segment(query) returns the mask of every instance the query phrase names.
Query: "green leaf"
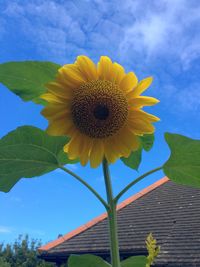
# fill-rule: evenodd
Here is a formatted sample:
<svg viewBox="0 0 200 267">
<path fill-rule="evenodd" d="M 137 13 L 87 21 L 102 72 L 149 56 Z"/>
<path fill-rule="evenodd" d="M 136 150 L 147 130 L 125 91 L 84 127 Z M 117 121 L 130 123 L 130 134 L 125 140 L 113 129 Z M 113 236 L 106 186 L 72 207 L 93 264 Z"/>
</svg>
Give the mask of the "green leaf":
<svg viewBox="0 0 200 267">
<path fill-rule="evenodd" d="M 54 170 L 60 166 L 68 163 L 75 163 L 68 159 L 67 154 L 65 154 L 63 150 L 63 146 L 69 141 L 69 138 L 64 136 L 54 137 L 56 136 L 49 136 L 46 132 L 35 127 L 29 126 L 24 126 L 18 128 L 7 135 L 0 140 L 0 191 L 8 192 L 15 184 L 21 177 L 30 178 L 35 176 L 39 176 L 50 171 Z"/>
<path fill-rule="evenodd" d="M 189 185 L 197 187 L 200 187 L 200 140 L 196 140 L 180 135 L 176 134 L 166 133 L 165 136 L 166 141 L 170 147 L 171 153 L 170 157 L 163 167 L 164 173 L 173 181 L 177 183 L 185 185 Z"/>
<path fill-rule="evenodd" d="M 105 261 L 100 257 L 93 255 L 87 254 L 83 254 L 85 255 L 70 255 L 69 259 L 68 260 L 68 267 L 111 267 L 111 265 L 107 262 Z"/>
<path fill-rule="evenodd" d="M 29 61 L 22 62 L 9 62 L 0 64 L 0 82 L 4 85 L 14 93 L 20 97 L 25 101 L 29 101 L 31 100 L 37 103 L 44 104 L 47 103 L 43 100 L 39 99 L 40 95 L 47 91 L 44 85 L 55 78 L 57 72 L 60 67 L 60 65 L 51 62 Z"/>
<path fill-rule="evenodd" d="M 139 166 L 141 162 L 142 156 L 142 148 L 139 149 L 139 150 L 132 152 L 128 158 L 122 157 L 121 159 L 125 165 L 133 169 L 138 170 Z"/>
<path fill-rule="evenodd" d="M 121 262 L 121 267 L 145 267 L 147 260 L 146 256 L 133 256 Z"/>
<path fill-rule="evenodd" d="M 141 135 L 140 140 L 141 140 L 143 149 L 148 152 L 149 151 L 150 151 L 153 146 L 154 142 L 155 139 L 154 134 L 146 134 L 142 136 Z"/>
<path fill-rule="evenodd" d="M 131 168 L 135 170 L 138 170 L 139 167 L 142 159 L 142 154 L 143 148 L 146 151 L 150 151 L 153 145 L 154 141 L 154 134 L 146 134 L 144 135 L 139 137 L 140 139 L 141 144 L 140 147 L 137 151 L 132 152 L 128 158 L 122 157 L 121 159 L 125 165 L 126 165 Z"/>
</svg>

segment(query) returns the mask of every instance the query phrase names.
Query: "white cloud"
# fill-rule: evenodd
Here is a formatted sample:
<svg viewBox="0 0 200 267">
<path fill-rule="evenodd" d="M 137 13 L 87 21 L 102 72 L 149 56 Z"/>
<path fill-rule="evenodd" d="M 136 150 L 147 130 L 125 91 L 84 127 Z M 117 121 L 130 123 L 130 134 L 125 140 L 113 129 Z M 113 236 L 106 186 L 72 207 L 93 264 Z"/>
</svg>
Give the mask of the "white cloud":
<svg viewBox="0 0 200 267">
<path fill-rule="evenodd" d="M 189 70 L 187 69 L 191 68 L 192 62 L 197 59 L 200 58 L 200 36 L 199 36 L 195 38 L 188 44 L 188 46 L 184 48 L 181 55 L 180 56 L 181 60 L 183 63 L 183 69 L 185 70 Z"/>
<path fill-rule="evenodd" d="M 193 83 L 183 88 L 178 88 L 175 86 L 171 84 L 166 85 L 158 91 L 159 98 L 161 101 L 162 105 L 169 108 L 168 112 L 177 113 L 181 112 L 181 116 L 186 115 L 186 113 L 191 112 L 192 114 L 197 113 L 200 109 L 200 95 L 199 84 L 197 83 Z"/>
<path fill-rule="evenodd" d="M 15 196 L 11 196 L 10 199 L 10 201 L 17 203 L 22 203 L 22 199 L 19 197 Z"/>
<path fill-rule="evenodd" d="M 35 46 L 40 54 L 49 55 L 60 60 L 68 58 L 73 58 L 80 53 L 88 53 L 94 57 L 100 54 L 108 54 L 114 57 L 119 57 L 126 62 L 128 58 L 131 61 L 137 57 L 143 58 L 147 60 L 152 60 L 152 57 L 165 57 L 170 55 L 177 57 L 185 69 L 189 68 L 191 62 L 200 56 L 200 45 L 199 47 L 200 33 L 197 28 L 200 27 L 200 5 L 196 2 L 184 0 L 171 0 L 153 1 L 140 0 L 136 1 L 126 0 L 122 4 L 115 0 L 109 2 L 100 0 L 92 1 L 70 1 L 62 3 L 55 1 L 42 0 L 37 3 L 33 1 L 28 1 L 21 4 L 17 1 L 8 2 L 7 6 L 3 13 L 3 17 L 15 19 L 19 29 Z"/>
<path fill-rule="evenodd" d="M 144 75 L 153 70 L 162 86 L 168 87 L 165 97 L 165 102 L 168 98 L 167 94 L 171 94 L 170 101 L 175 103 L 179 102 L 179 107 L 183 108 L 184 99 L 188 93 L 188 91 L 173 85 L 173 78 L 178 74 L 184 75 L 184 72 L 191 70 L 196 61 L 200 58 L 200 6 L 198 1 L 176 0 L 139 0 L 135 1 L 131 0 L 124 0 L 122 3 L 116 0 L 110 1 L 103 0 L 87 1 L 57 1 L 53 0 L 25 1 L 22 5 L 20 1 L 13 0 L 8 2 L 0 20 L 8 21 L 7 26 L 9 31 L 9 23 L 12 24 L 11 31 L 14 27 L 12 23 L 16 25 L 16 32 L 20 34 L 26 41 L 22 44 L 28 46 L 27 51 L 29 51 L 29 45 L 38 53 L 41 58 L 55 61 L 61 64 L 71 62 L 80 54 L 84 54 L 88 55 L 97 61 L 100 55 L 108 55 L 114 60 L 125 65 L 126 70 L 136 68 Z M 193 105 L 197 110 L 199 107 L 198 101 L 194 95 L 199 93 L 190 85 L 190 101 L 184 104 L 184 110 L 190 109 Z M 193 85 L 197 83 L 198 77 L 196 77 L 188 82 Z M 171 95 L 172 90 L 178 91 Z M 5 31 L 5 23 L 2 23 Z M 163 98 L 163 91 L 161 95 Z"/>
<path fill-rule="evenodd" d="M 49 57 L 57 59 L 57 61 L 64 60 L 64 58 L 66 62 L 68 52 L 67 47 L 67 43 L 73 43 L 77 46 L 83 46 L 85 41 L 85 35 L 80 26 L 77 20 L 73 18 L 69 8 L 57 3 L 54 1 L 48 1 L 44 0 L 39 3 L 23 3 L 23 5 L 13 1 L 8 3 L 7 7 L 3 13 L 6 18 L 9 19 L 15 20 L 18 25 L 21 34 L 33 44 L 37 50 L 39 54 Z"/>
<path fill-rule="evenodd" d="M 4 19 L 0 18 L 0 39 L 2 39 L 5 33 L 5 29 L 6 21 Z"/>
<path fill-rule="evenodd" d="M 198 112 L 196 111 L 200 110 L 200 95 L 199 84 L 195 84 L 197 83 L 193 84 L 184 89 L 177 94 L 177 104 L 179 105 L 179 109 L 180 109 L 184 111 L 184 109 L 187 113 L 189 111 L 194 112 Z"/>
<path fill-rule="evenodd" d="M 66 165 L 68 169 L 73 170 L 78 170 L 78 168 L 77 164 L 68 164 Z"/>
<path fill-rule="evenodd" d="M 176 57 L 180 60 L 184 67 L 189 66 L 189 63 L 200 56 L 200 44 L 199 46 L 200 33 L 197 29 L 200 25 L 200 6 L 197 4 L 192 4 L 192 1 L 180 0 L 170 0 L 166 1 L 151 1 L 151 5 L 143 9 L 141 14 L 141 6 L 145 6 L 145 2 L 140 0 L 140 5 L 136 5 L 132 11 L 133 18 L 133 22 L 124 29 L 125 33 L 124 38 L 120 45 L 120 54 L 124 57 L 131 55 L 128 51 L 138 52 L 140 56 L 145 55 L 150 61 L 154 57 L 162 56 L 163 57 L 171 55 Z M 129 5 L 127 5 L 128 9 Z"/>
<path fill-rule="evenodd" d="M 8 234 L 12 232 L 12 228 L 5 226 L 0 225 L 0 233 L 4 234 Z"/>
<path fill-rule="evenodd" d="M 26 234 L 32 235 L 35 236 L 33 235 L 44 236 L 45 234 L 45 232 L 43 230 L 30 228 L 24 228 L 20 229 L 20 231 L 23 235 L 23 233 Z"/>
</svg>

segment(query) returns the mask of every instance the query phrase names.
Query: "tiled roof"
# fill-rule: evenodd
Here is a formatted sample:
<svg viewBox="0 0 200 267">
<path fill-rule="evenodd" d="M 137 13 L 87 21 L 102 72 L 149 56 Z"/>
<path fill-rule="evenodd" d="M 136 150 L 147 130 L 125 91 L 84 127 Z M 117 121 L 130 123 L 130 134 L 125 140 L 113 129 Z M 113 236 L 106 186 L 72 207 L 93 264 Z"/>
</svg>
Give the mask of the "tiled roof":
<svg viewBox="0 0 200 267">
<path fill-rule="evenodd" d="M 161 247 L 161 251 L 157 259 L 155 266 L 160 267 L 200 267 L 200 190 L 193 188 L 176 184 L 170 181 L 166 177 L 162 179 L 121 203 L 118 207 L 118 226 L 120 253 L 123 256 L 136 255 L 142 254 L 146 255 L 145 240 L 147 235 L 152 232 L 158 243 Z M 109 244 L 107 218 L 105 213 L 87 224 L 40 248 L 42 258 L 49 260 L 66 260 L 69 254 L 92 253 L 106 257 L 109 255 Z"/>
</svg>

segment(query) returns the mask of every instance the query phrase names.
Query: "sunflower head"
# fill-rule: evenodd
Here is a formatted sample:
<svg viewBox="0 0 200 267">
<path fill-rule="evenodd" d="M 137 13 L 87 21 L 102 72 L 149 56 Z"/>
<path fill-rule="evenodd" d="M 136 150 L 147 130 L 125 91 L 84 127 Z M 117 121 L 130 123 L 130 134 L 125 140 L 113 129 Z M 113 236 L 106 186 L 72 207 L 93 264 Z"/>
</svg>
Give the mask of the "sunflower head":
<svg viewBox="0 0 200 267">
<path fill-rule="evenodd" d="M 66 135 L 71 137 L 70 142 L 64 146 L 64 151 L 67 152 L 70 159 L 74 159 L 79 158 L 82 165 L 85 165 L 89 160 L 92 167 L 97 167 L 105 157 L 109 163 L 114 163 L 119 157 L 128 157 L 132 151 L 137 150 L 139 146 L 139 140 L 138 136 L 145 134 L 150 134 L 154 132 L 154 128 L 152 123 L 159 120 L 157 117 L 143 111 L 143 106 L 150 106 L 155 104 L 159 101 L 152 97 L 140 96 L 150 85 L 152 81 L 151 76 L 139 82 L 136 76 L 133 72 L 125 73 L 123 67 L 117 63 L 113 63 L 109 57 L 102 56 L 97 66 L 87 56 L 79 56 L 74 64 L 69 64 L 65 65 L 59 69 L 55 80 L 47 84 L 48 92 L 40 97 L 44 99 L 48 102 L 47 106 L 43 109 L 42 113 L 49 121 L 49 125 L 46 131 L 51 135 Z"/>
</svg>

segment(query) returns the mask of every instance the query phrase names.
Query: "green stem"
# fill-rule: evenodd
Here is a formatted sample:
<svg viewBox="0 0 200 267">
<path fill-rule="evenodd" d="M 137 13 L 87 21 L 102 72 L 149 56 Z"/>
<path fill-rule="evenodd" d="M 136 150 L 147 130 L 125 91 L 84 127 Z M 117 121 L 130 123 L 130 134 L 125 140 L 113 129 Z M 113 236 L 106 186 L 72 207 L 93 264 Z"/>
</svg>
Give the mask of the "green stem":
<svg viewBox="0 0 200 267">
<path fill-rule="evenodd" d="M 114 201 L 116 205 L 121 196 L 125 193 L 134 185 L 140 181 L 147 176 L 153 173 L 162 169 L 163 168 L 162 166 L 157 168 L 156 168 L 140 176 L 130 183 L 121 191 L 120 192 L 115 198 Z"/>
<path fill-rule="evenodd" d="M 103 162 L 103 170 L 105 182 L 107 196 L 107 200 L 110 208 L 108 211 L 109 228 L 110 238 L 110 245 L 111 257 L 111 261 L 112 267 L 118 267 L 122 266 L 120 264 L 119 245 L 118 242 L 117 223 L 117 216 L 116 205 L 114 201 L 113 195 L 112 188 L 111 180 L 109 172 L 108 163 L 106 159 L 104 159 Z"/>
<path fill-rule="evenodd" d="M 61 169 L 72 176 L 77 180 L 80 182 L 90 190 L 99 200 L 104 206 L 107 211 L 109 211 L 109 206 L 103 198 L 98 194 L 94 188 L 93 188 L 86 182 L 80 177 L 68 169 L 62 166 L 58 167 Z"/>
</svg>

